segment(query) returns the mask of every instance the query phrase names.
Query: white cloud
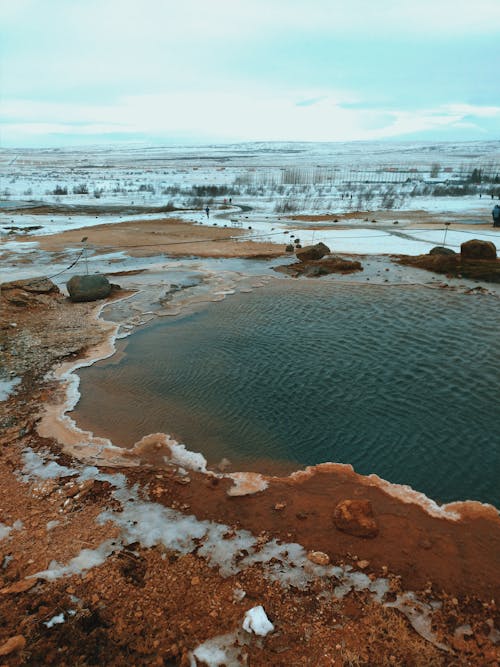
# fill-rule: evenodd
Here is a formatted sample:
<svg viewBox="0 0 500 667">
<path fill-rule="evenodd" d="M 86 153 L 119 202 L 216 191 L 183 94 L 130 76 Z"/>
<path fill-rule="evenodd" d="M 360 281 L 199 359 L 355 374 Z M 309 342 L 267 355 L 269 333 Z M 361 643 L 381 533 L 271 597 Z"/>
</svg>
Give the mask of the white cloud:
<svg viewBox="0 0 500 667">
<path fill-rule="evenodd" d="M 320 95 L 315 104 L 297 107 L 295 94 L 281 95 L 252 91 L 252 94 L 191 92 L 123 97 L 116 105 L 49 104 L 20 101 L 5 104 L 3 111 L 4 124 L 3 133 L 5 143 L 12 145 L 24 135 L 32 140 L 48 134 L 73 135 L 103 135 L 117 133 L 124 135 L 169 139 L 176 136 L 191 137 L 202 141 L 280 140 L 328 141 L 380 139 L 445 128 L 464 128 L 475 118 L 500 118 L 500 107 L 484 107 L 465 104 L 448 105 L 418 110 L 343 108 L 341 96 Z"/>
</svg>

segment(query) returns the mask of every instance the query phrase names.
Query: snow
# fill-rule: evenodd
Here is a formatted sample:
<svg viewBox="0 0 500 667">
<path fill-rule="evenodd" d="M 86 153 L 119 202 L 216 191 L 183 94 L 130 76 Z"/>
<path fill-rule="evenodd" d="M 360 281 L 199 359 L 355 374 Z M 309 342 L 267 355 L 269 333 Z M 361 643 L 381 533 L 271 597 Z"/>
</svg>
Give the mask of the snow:
<svg viewBox="0 0 500 667">
<path fill-rule="evenodd" d="M 190 667 L 197 667 L 199 661 L 208 667 L 235 667 L 241 665 L 247 665 L 246 661 L 242 662 L 240 654 L 241 650 L 241 645 L 245 643 L 245 637 L 241 637 L 239 633 L 227 633 L 207 640 L 192 651 L 190 655 Z"/>
<path fill-rule="evenodd" d="M 10 533 L 12 529 L 13 528 L 2 523 L 0 523 L 0 540 L 6 538 Z"/>
<path fill-rule="evenodd" d="M 438 641 L 432 629 L 432 613 L 436 605 L 429 604 L 418 599 L 414 592 L 406 592 L 397 596 L 395 602 L 386 602 L 384 606 L 397 609 L 404 614 L 417 633 L 435 646 L 445 651 L 450 651 L 448 646 Z"/>
<path fill-rule="evenodd" d="M 56 526 L 60 525 L 60 521 L 56 520 L 51 520 L 53 521 L 49 521 L 46 525 L 46 530 L 49 531 L 56 527 Z"/>
<path fill-rule="evenodd" d="M 301 239 L 310 242 L 311 234 L 298 222 L 289 223 L 285 217 L 292 214 L 338 214 L 364 211 L 375 218 L 377 210 L 392 210 L 396 220 L 399 211 L 415 211 L 454 216 L 468 216 L 470 224 L 482 223 L 491 224 L 492 190 L 500 156 L 500 142 L 442 143 L 409 142 L 385 144 L 378 142 L 342 143 L 258 143 L 195 147 L 160 147 L 67 149 L 54 153 L 41 150 L 20 153 L 14 162 L 7 153 L 0 161 L 5 171 L 5 186 L 0 194 L 0 208 L 5 211 L 0 229 L 5 249 L 9 249 L 14 235 L 8 227 L 24 228 L 43 225 L 35 234 L 47 234 L 65 230 L 126 221 L 177 218 L 201 224 L 243 228 L 252 227 L 252 233 L 278 234 L 268 240 L 283 244 L 287 238 L 281 232 L 290 224 L 291 233 L 301 233 Z M 338 230 L 322 232 L 317 240 L 330 241 L 337 252 L 416 254 L 430 249 L 414 233 L 405 241 L 383 231 L 378 237 L 359 228 L 357 236 Z M 461 181 L 467 186 L 469 194 L 438 196 L 432 192 L 435 187 L 455 186 Z M 129 206 L 147 208 L 164 206 L 168 203 L 186 210 L 169 213 L 126 212 Z M 42 204 L 76 207 L 64 213 L 34 214 L 29 208 Z M 483 184 L 473 184 L 469 179 L 474 168 L 482 170 Z M 88 186 L 88 194 L 73 194 L 73 189 L 83 183 Z M 67 188 L 68 195 L 53 195 L 58 185 Z M 440 165 L 439 178 L 430 175 L 436 162 Z M 203 210 L 208 202 L 211 214 L 208 220 Z M 367 226 L 361 218 L 348 224 Z M 109 212 L 95 215 L 96 205 Z M 110 206 L 124 208 L 120 216 Z M 18 206 L 17 212 L 9 213 L 8 208 Z"/>
<path fill-rule="evenodd" d="M 106 540 L 96 549 L 82 549 L 78 555 L 71 559 L 67 565 L 63 565 L 55 561 L 51 561 L 47 569 L 36 573 L 30 576 L 30 578 L 37 578 L 51 581 L 64 576 L 78 575 L 104 563 L 107 557 L 116 550 L 120 548 L 115 541 L 110 540 Z"/>
<path fill-rule="evenodd" d="M 211 645 L 203 644 L 193 651 L 193 655 L 198 659 L 210 667 L 216 667 L 226 665 L 228 660 L 226 652 L 216 645 Z"/>
<path fill-rule="evenodd" d="M 78 471 L 58 464 L 54 461 L 45 462 L 41 456 L 30 448 L 26 448 L 23 453 L 23 459 L 24 463 L 23 472 L 24 476 L 29 477 L 37 477 L 44 480 L 76 475 Z"/>
<path fill-rule="evenodd" d="M 51 628 L 55 625 L 59 624 L 63 624 L 65 622 L 65 618 L 64 613 L 60 613 L 59 615 L 56 615 L 52 617 L 49 621 L 44 622 L 44 624 L 47 628 Z"/>
<path fill-rule="evenodd" d="M 206 472 L 207 466 L 207 461 L 204 456 L 200 453 L 193 452 L 186 449 L 185 445 L 175 442 L 170 439 L 168 443 L 171 453 L 169 459 L 166 458 L 166 462 L 172 462 L 190 469 L 202 472 Z"/>
<path fill-rule="evenodd" d="M 249 633 L 253 633 L 260 636 L 265 636 L 274 630 L 274 625 L 269 620 L 262 606 L 260 605 L 252 608 L 246 612 L 242 626 L 245 631 Z"/>
<path fill-rule="evenodd" d="M 8 526 L 0 522 L 0 540 L 8 537 L 12 530 L 22 530 L 24 523 L 20 520 L 15 520 L 12 526 Z"/>
<path fill-rule="evenodd" d="M 9 398 L 9 396 L 15 393 L 15 389 L 20 383 L 22 379 L 15 377 L 14 378 L 7 380 L 0 379 L 0 402 L 5 401 Z"/>
</svg>

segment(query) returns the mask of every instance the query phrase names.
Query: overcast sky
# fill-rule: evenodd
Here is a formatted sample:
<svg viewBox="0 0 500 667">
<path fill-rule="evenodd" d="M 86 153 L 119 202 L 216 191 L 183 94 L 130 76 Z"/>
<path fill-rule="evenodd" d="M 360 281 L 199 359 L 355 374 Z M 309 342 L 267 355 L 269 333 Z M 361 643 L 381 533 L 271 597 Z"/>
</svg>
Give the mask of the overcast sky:
<svg viewBox="0 0 500 667">
<path fill-rule="evenodd" d="M 424 139 L 441 140 L 500 139 L 500 0 L 0 0 L 1 141 L 3 146 L 51 146 L 121 141 L 180 143 L 228 142 L 253 140 L 338 141 L 373 139 Z"/>
</svg>

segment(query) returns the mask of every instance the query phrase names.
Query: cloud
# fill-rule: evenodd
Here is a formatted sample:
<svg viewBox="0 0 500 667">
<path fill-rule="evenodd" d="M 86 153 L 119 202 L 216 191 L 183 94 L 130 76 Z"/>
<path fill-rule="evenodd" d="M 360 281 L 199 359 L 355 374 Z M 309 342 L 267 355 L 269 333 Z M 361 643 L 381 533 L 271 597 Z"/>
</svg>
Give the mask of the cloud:
<svg viewBox="0 0 500 667">
<path fill-rule="evenodd" d="M 45 0 L 0 1 L 3 139 L 21 141 L 23 126 L 31 138 L 42 137 L 42 126 L 49 132 L 74 137 L 75 125 L 104 136 L 113 125 L 124 136 L 195 136 L 213 140 L 252 139 L 329 140 L 396 136 L 406 128 L 439 128 L 461 120 L 499 129 L 494 63 L 500 29 L 500 2 L 496 0 L 422 0 L 415 2 L 388 0 L 258 0 L 182 0 Z M 484 106 L 473 106 L 480 99 Z"/>
<path fill-rule="evenodd" d="M 167 141 L 180 136 L 200 141 L 282 140 L 313 141 L 335 141 L 385 139 L 434 130 L 480 128 L 483 118 L 496 120 L 500 125 L 500 107 L 486 107 L 463 104 L 446 105 L 410 111 L 396 108 L 344 108 L 337 97 L 326 95 L 314 98 L 314 104 L 297 105 L 294 95 L 278 95 L 263 91 L 256 95 L 254 91 L 247 96 L 237 93 L 208 93 L 200 92 L 124 96 L 116 104 L 94 105 L 40 103 L 19 100 L 5 104 L 2 116 L 4 143 L 14 145 L 25 133 L 26 141 L 43 140 L 43 134 L 83 137 L 116 134 L 121 138 L 141 136 L 146 141 L 150 138 Z"/>
</svg>

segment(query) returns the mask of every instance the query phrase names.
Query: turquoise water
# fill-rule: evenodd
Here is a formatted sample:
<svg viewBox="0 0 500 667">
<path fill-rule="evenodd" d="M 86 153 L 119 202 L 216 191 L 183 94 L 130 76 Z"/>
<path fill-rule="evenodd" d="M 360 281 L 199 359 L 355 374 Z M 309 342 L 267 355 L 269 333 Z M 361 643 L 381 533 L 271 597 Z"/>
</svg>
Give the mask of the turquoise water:
<svg viewBox="0 0 500 667">
<path fill-rule="evenodd" d="M 80 372 L 82 397 L 76 411 L 77 422 L 128 447 L 145 434 L 158 431 L 172 433 L 191 450 L 201 451 L 212 464 L 227 456 L 237 468 L 265 470 L 268 460 L 289 461 L 298 467 L 328 461 L 351 463 L 359 473 L 375 473 L 391 482 L 405 483 L 441 502 L 472 498 L 500 506 L 500 359 L 498 299 L 488 296 L 466 295 L 431 289 L 336 285 L 325 282 L 279 281 L 276 285 L 214 303 L 182 319 L 162 321 L 131 336 L 121 359 L 105 361 Z"/>
</svg>

